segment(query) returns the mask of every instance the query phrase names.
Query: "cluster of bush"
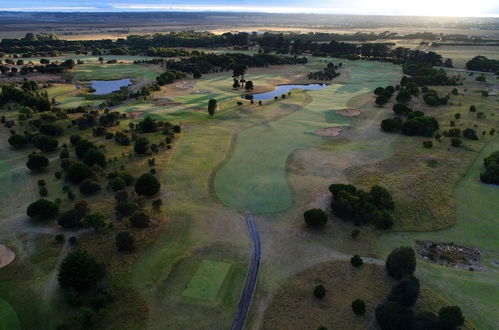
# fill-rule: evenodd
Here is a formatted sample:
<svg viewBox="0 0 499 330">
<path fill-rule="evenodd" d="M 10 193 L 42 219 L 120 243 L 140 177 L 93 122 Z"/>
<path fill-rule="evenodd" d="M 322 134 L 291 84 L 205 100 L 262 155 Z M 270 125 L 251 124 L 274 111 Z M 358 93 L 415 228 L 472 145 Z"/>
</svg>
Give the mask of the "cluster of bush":
<svg viewBox="0 0 499 330">
<path fill-rule="evenodd" d="M 404 122 L 401 117 L 388 118 L 381 122 L 381 129 L 386 132 L 392 133 L 393 132 L 399 132 L 405 135 L 412 136 L 432 137 L 437 130 L 438 132 L 439 126 L 438 121 L 434 117 L 426 116 L 422 111 L 414 111 L 404 105 L 396 105 L 394 107 L 394 111 L 407 113 L 407 120 Z"/>
<path fill-rule="evenodd" d="M 176 80 L 185 78 L 186 77 L 186 73 L 181 71 L 173 70 L 167 70 L 161 74 L 157 77 L 156 78 L 157 83 L 161 86 L 164 85 L 171 83 Z M 194 78 L 198 78 L 201 76 L 197 76 Z"/>
<path fill-rule="evenodd" d="M 456 78 L 448 76 L 445 70 L 441 69 L 437 69 L 433 68 L 431 64 L 423 63 L 410 63 L 403 65 L 403 71 L 405 75 L 410 75 L 410 77 L 402 77 L 403 80 L 408 83 L 413 82 L 420 86 L 437 85 L 457 85 L 457 81 Z M 404 85 L 401 81 L 402 87 Z"/>
<path fill-rule="evenodd" d="M 486 58 L 488 57 L 482 56 L 476 56 L 470 60 L 466 63 L 466 67 L 468 70 L 481 71 L 499 73 L 499 60 L 491 59 Z"/>
<path fill-rule="evenodd" d="M 377 87 L 374 91 L 374 95 L 376 96 L 375 103 L 380 106 L 382 106 L 386 104 L 390 100 L 394 93 L 396 89 L 392 86 L 388 86 L 384 88 L 382 87 Z"/>
<path fill-rule="evenodd" d="M 309 78 L 307 79 L 320 80 L 331 80 L 340 75 L 340 73 L 335 71 L 339 68 L 333 63 L 328 63 L 326 67 L 319 71 L 314 72 L 310 72 L 307 77 Z"/>
<path fill-rule="evenodd" d="M 499 185 L 499 151 L 496 151 L 484 159 L 484 163 L 485 171 L 480 174 L 480 180 L 485 183 L 490 184 L 494 184 Z"/>
<path fill-rule="evenodd" d="M 440 309 L 438 315 L 428 312 L 423 312 L 415 314 L 411 307 L 416 303 L 420 293 L 420 285 L 419 281 L 413 274 L 416 268 L 416 258 L 414 250 L 409 247 L 401 247 L 393 250 L 388 256 L 385 264 L 388 275 L 396 279 L 398 282 L 394 284 L 385 302 L 377 306 L 375 310 L 376 321 L 382 330 L 411 329 L 426 329 L 451 330 L 456 329 L 464 324 L 464 317 L 459 307 L 455 306 L 448 306 Z"/>
<path fill-rule="evenodd" d="M 356 225 L 374 224 L 376 228 L 383 229 L 389 229 L 393 226 L 394 220 L 389 211 L 394 210 L 394 203 L 390 192 L 381 186 L 376 185 L 372 187 L 368 193 L 349 184 L 331 184 L 329 189 L 333 196 L 331 205 L 334 213 L 341 218 L 352 222 Z"/>
</svg>

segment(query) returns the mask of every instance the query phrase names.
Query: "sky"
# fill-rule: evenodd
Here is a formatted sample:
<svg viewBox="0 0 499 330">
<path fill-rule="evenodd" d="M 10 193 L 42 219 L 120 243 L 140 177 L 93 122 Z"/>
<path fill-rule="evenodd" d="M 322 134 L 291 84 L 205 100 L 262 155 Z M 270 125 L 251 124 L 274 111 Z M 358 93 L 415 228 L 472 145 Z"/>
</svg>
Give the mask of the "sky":
<svg viewBox="0 0 499 330">
<path fill-rule="evenodd" d="M 83 11 L 87 12 L 98 11 L 211 11 L 246 12 L 291 13 L 318 13 L 376 15 L 403 15 L 426 16 L 487 16 L 499 17 L 499 0 L 493 0 L 408 0 L 296 0 L 173 0 L 169 1 L 157 0 L 81 0 L 74 1 L 62 0 L 20 0 L 14 1 L 0 0 L 0 10 L 13 11 Z"/>
</svg>

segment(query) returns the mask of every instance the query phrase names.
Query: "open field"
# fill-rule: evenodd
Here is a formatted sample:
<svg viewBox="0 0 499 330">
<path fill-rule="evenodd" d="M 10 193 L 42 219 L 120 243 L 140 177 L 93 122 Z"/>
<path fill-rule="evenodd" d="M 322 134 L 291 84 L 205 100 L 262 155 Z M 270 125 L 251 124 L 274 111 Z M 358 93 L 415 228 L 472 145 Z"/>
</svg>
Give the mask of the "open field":
<svg viewBox="0 0 499 330">
<path fill-rule="evenodd" d="M 498 189 L 482 185 L 476 180 L 484 156 L 499 148 L 499 140 L 487 132 L 497 125 L 497 96 L 481 97 L 479 90 L 498 88 L 493 84 L 476 82 L 470 77 L 446 106 L 430 108 L 419 98 L 411 101 L 409 106 L 437 117 L 443 130 L 448 130 L 456 112 L 462 113 L 455 125 L 462 129 L 476 126 L 480 141 L 465 140 L 464 148 L 451 148 L 447 137 L 429 150 L 421 147 L 424 138 L 382 133 L 378 126 L 382 119 L 392 116 L 392 102 L 382 108 L 375 106 L 372 91 L 375 87 L 396 84 L 402 75 L 400 67 L 389 63 L 341 60 L 345 66 L 330 87 L 316 91 L 294 90 L 283 99 L 264 101 L 262 106 L 240 99 L 241 90 L 232 90 L 230 72 L 205 75 L 199 80 L 185 79 L 163 87 L 149 99 L 127 103 L 112 109 L 132 116 L 110 130 L 124 129 L 147 115 L 183 126 L 172 150 L 157 155 L 157 171 L 162 183 L 163 212 L 154 214 L 154 225 L 148 229 L 135 231 L 138 246 L 135 254 L 102 253 L 115 250 L 114 241 L 104 232 L 81 236 L 79 245 L 97 255 L 110 271 L 109 280 L 117 290 L 117 303 L 111 305 L 101 320 L 103 328 L 123 328 L 130 324 L 158 329 L 225 328 L 231 323 L 246 273 L 250 248 L 243 212 L 254 212 L 262 240 L 262 267 L 248 327 L 279 328 L 286 327 L 315 328 L 323 324 L 339 328 L 364 328 L 373 321 L 372 312 L 376 303 L 384 298 L 391 284 L 382 267 L 384 257 L 394 246 L 411 245 L 418 238 L 446 240 L 486 250 L 487 271 L 473 272 L 445 268 L 418 260 L 417 274 L 425 288 L 416 309 L 435 311 L 447 303 L 460 305 L 468 319 L 481 330 L 497 327 L 498 268 L 494 261 L 499 259 L 496 222 Z M 75 312 L 64 303 L 62 291 L 55 288 L 54 271 L 58 258 L 68 250 L 54 243 L 53 235 L 59 231 L 55 224 L 34 225 L 25 219 L 26 205 L 37 198 L 37 179 L 48 181 L 49 199 L 62 198 L 65 210 L 71 203 L 61 191 L 63 182 L 52 179 L 60 164 L 57 151 L 48 155 L 54 159 L 45 173 L 26 175 L 25 160 L 31 150 L 13 151 L 7 144 L 8 130 L 0 130 L 0 184 L 13 189 L 0 190 L 1 224 L 7 228 L 0 236 L 10 242 L 29 240 L 30 246 L 19 243 L 13 247 L 19 258 L 0 272 L 0 294 L 17 312 L 22 328 L 31 328 L 37 321 L 52 328 L 71 319 L 57 311 Z M 330 212 L 330 195 L 327 188 L 332 182 L 353 183 L 364 189 L 379 183 L 392 191 L 396 204 L 394 233 L 385 234 L 370 227 L 362 227 L 359 239 L 351 239 L 352 225 L 331 215 L 324 230 L 312 230 L 303 225 L 303 211 L 312 207 L 320 207 Z M 278 84 L 307 81 L 306 73 L 323 68 L 326 62 L 338 59 L 311 58 L 308 64 L 249 69 L 245 78 L 254 82 L 256 91 L 268 91 Z M 88 64 L 76 66 L 77 80 L 132 78 L 141 81 L 150 81 L 161 71 L 159 67 L 129 64 Z M 149 171 L 146 157 L 132 156 L 132 147 L 123 148 L 110 140 L 91 136 L 90 132 L 85 136 L 105 148 L 107 157 L 114 159 L 105 170 L 123 167 L 135 175 Z M 73 84 L 59 84 L 46 89 L 65 108 L 85 104 L 96 105 L 100 103 L 83 90 L 75 91 Z M 113 215 L 113 192 L 105 191 L 98 198 L 88 197 L 93 209 Z M 359 296 L 368 302 L 368 315 L 356 318 L 350 310 L 350 302 Z M 326 301 L 315 302 L 311 289 L 318 282 L 324 282 L 329 291 Z M 342 128 L 341 134 L 333 137 L 316 136 L 314 132 L 335 126 Z M 207 115 L 206 106 L 211 96 L 218 100 L 219 107 L 213 119 Z M 366 263 L 359 269 L 353 269 L 348 261 L 353 254 L 361 254 Z M 467 109 L 472 103 L 487 116 L 480 120 Z M 160 132 L 147 135 L 153 144 L 164 141 Z M 130 230 L 126 222 L 115 221 L 113 230 Z M 347 117 L 336 110 L 356 109 L 357 116 Z M 452 87 L 435 87 L 441 95 L 446 95 Z M 74 127 L 66 128 L 66 135 L 83 133 Z M 16 111 L 9 111 L 6 116 L 15 117 Z"/>
</svg>

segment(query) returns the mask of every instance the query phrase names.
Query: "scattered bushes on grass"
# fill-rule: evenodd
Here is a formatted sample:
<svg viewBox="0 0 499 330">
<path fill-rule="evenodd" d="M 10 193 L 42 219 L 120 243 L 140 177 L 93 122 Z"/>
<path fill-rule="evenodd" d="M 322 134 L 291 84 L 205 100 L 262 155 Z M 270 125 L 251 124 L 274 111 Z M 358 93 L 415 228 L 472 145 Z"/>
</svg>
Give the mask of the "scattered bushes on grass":
<svg viewBox="0 0 499 330">
<path fill-rule="evenodd" d="M 458 138 L 452 138 L 451 141 L 451 146 L 455 147 L 459 147 L 462 146 L 462 140 Z"/>
</svg>

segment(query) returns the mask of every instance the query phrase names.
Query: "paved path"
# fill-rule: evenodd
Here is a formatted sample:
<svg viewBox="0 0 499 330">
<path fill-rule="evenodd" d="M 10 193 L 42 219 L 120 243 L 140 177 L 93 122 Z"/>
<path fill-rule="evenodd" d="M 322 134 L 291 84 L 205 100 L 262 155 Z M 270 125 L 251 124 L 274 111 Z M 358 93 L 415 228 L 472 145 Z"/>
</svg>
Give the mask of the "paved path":
<svg viewBox="0 0 499 330">
<path fill-rule="evenodd" d="M 251 259 L 245 283 L 236 312 L 231 328 L 233 330 L 239 330 L 243 329 L 248 311 L 250 307 L 256 284 L 260 263 L 261 251 L 259 234 L 252 214 L 248 213 L 246 215 L 246 222 L 252 243 L 252 252 Z"/>
</svg>

